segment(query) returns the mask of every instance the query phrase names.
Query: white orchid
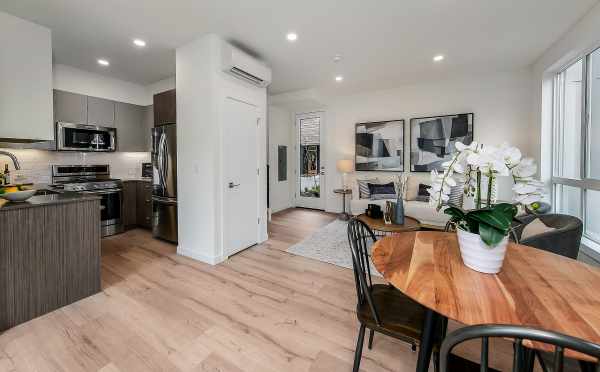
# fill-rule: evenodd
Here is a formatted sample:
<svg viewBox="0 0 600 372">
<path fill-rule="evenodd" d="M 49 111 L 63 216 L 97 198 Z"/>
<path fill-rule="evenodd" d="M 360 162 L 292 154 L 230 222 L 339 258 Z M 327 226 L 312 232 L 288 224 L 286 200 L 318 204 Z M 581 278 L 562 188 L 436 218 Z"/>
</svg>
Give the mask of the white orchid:
<svg viewBox="0 0 600 372">
<path fill-rule="evenodd" d="M 530 158 L 525 158 L 516 165 L 512 171 L 513 175 L 516 179 L 524 179 L 529 178 L 535 175 L 537 171 L 537 166 L 535 163 L 534 159 Z"/>
<path fill-rule="evenodd" d="M 492 188 L 496 176 L 512 176 L 515 183 L 513 190 L 515 195 L 514 202 L 527 205 L 540 200 L 543 196 L 543 183 L 532 178 L 538 170 L 532 158 L 522 158 L 521 150 L 504 143 L 500 148 L 482 145 L 474 142 L 468 145 L 458 142 L 455 145 L 457 152 L 449 161 L 443 163 L 444 172 L 440 174 L 435 169 L 431 173 L 432 186 L 428 190 L 430 194 L 430 204 L 440 209 L 449 199 L 451 188 L 457 186 L 457 180 L 453 178 L 455 173 L 463 174 L 467 177 L 465 182 L 464 195 L 473 196 L 481 190 L 481 177 L 474 177 L 479 174 L 487 177 L 489 183 L 488 190 Z M 491 204 L 491 193 L 488 193 L 487 205 Z M 478 194 L 478 205 L 482 195 Z"/>
</svg>

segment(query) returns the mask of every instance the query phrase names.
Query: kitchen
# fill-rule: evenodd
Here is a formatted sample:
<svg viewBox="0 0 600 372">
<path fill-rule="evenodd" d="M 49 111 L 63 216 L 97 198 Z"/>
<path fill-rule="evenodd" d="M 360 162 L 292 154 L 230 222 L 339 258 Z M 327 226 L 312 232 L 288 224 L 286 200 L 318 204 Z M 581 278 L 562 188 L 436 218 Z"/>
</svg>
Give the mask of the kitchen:
<svg viewBox="0 0 600 372">
<path fill-rule="evenodd" d="M 0 12 L 0 126 L 0 166 L 9 165 L 9 184 L 2 187 L 0 214 L 0 294 L 0 332 L 95 294 L 101 295 L 111 283 L 112 274 L 105 270 L 115 242 L 127 242 L 127 249 L 135 249 L 135 236 L 143 236 L 145 249 L 156 245 L 178 256 L 215 266 L 244 249 L 267 240 L 267 87 L 271 81 L 271 70 L 264 62 L 242 50 L 220 35 L 199 33 L 194 42 L 166 47 L 139 39 L 137 34 L 119 38 L 120 47 L 105 48 L 109 55 L 92 50 L 74 55 L 64 51 L 81 47 L 59 33 L 63 23 L 48 20 L 49 26 Z"/>
<path fill-rule="evenodd" d="M 176 96 L 173 78 L 168 78 L 157 85 L 146 88 L 69 66 L 52 63 L 52 46 L 50 29 L 1 13 L 2 24 L 23 38 L 18 43 L 0 38 L 3 49 L 13 52 L 3 56 L 0 73 L 3 84 L 0 106 L 0 166 L 8 170 L 0 212 L 0 242 L 4 248 L 0 257 L 0 265 L 5 268 L 0 284 L 5 295 L 0 301 L 0 331 L 11 327 L 100 291 L 100 239 L 136 228 L 151 230 L 154 238 L 177 244 L 176 153 Z"/>
</svg>

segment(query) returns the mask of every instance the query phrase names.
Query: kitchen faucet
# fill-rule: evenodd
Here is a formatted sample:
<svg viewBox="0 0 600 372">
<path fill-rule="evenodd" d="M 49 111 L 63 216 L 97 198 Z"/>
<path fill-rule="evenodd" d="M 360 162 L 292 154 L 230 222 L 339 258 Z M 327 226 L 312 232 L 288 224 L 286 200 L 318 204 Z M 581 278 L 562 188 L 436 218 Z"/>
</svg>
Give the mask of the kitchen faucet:
<svg viewBox="0 0 600 372">
<path fill-rule="evenodd" d="M 0 150 L 0 155 L 5 155 L 9 157 L 10 157 L 13 162 L 13 163 L 15 170 L 20 170 L 21 168 L 18 160 L 15 155 L 11 153 L 6 151 Z"/>
</svg>

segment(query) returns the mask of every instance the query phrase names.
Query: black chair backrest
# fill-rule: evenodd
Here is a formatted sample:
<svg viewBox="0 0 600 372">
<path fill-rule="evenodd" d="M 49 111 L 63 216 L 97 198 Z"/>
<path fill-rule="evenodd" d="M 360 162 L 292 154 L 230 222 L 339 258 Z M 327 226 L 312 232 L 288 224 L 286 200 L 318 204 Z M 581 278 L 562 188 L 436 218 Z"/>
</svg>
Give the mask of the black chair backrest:
<svg viewBox="0 0 600 372">
<path fill-rule="evenodd" d="M 461 328 L 451 333 L 444 339 L 441 349 L 441 372 L 448 372 L 448 360 L 453 348 L 459 344 L 472 339 L 481 339 L 481 355 L 480 359 L 481 371 L 488 371 L 489 353 L 489 338 L 509 338 L 514 339 L 515 343 L 513 363 L 513 371 L 520 372 L 526 369 L 525 362 L 523 340 L 535 341 L 555 346 L 552 372 L 563 372 L 564 360 L 564 350 L 568 349 L 596 358 L 600 361 L 600 345 L 559 333 L 541 330 L 533 328 L 507 325 L 479 325 Z M 596 372 L 600 371 L 600 368 L 596 367 Z"/>
<path fill-rule="evenodd" d="M 517 218 L 522 224 L 516 227 L 516 232 L 520 244 L 526 245 L 574 259 L 577 259 L 583 230 L 583 222 L 578 218 L 573 216 L 560 214 L 546 214 L 544 215 L 529 215 Z M 556 229 L 554 231 L 540 234 L 523 239 L 521 237 L 524 227 L 538 217 L 545 225 Z"/>
<path fill-rule="evenodd" d="M 348 222 L 348 238 L 352 256 L 354 274 L 359 306 L 366 301 L 370 307 L 373 317 L 378 325 L 381 325 L 380 318 L 374 303 L 371 292 L 373 285 L 371 275 L 369 251 L 370 243 L 375 243 L 377 240 L 371 229 L 364 223 L 358 219 L 354 218 Z"/>
</svg>

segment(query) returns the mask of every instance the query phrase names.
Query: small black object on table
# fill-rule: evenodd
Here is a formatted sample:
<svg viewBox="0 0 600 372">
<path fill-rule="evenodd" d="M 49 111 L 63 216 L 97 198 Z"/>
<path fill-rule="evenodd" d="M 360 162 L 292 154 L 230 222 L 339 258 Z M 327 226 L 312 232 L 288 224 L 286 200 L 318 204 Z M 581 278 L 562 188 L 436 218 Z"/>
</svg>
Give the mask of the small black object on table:
<svg viewBox="0 0 600 372">
<path fill-rule="evenodd" d="M 334 189 L 334 191 L 333 192 L 337 194 L 341 194 L 343 199 L 343 208 L 342 213 L 339 214 L 339 219 L 344 220 L 344 221 L 349 220 L 350 216 L 349 215 L 346 211 L 346 203 L 345 198 L 346 200 L 346 195 L 351 195 L 353 190 L 349 189 Z"/>
</svg>

